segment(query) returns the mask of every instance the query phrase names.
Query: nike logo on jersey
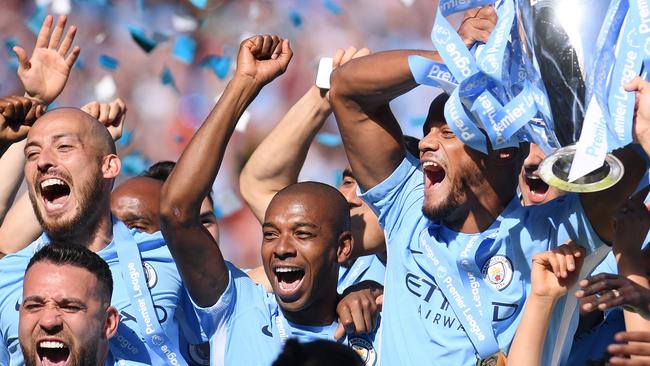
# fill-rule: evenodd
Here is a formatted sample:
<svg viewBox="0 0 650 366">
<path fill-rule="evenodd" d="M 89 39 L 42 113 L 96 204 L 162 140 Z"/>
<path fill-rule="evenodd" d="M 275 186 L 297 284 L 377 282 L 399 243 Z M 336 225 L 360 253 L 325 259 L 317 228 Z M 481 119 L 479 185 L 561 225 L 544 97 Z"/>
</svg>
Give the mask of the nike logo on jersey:
<svg viewBox="0 0 650 366">
<path fill-rule="evenodd" d="M 269 325 L 266 325 L 261 328 L 262 333 L 272 338 L 273 336 L 269 329 Z"/>
</svg>

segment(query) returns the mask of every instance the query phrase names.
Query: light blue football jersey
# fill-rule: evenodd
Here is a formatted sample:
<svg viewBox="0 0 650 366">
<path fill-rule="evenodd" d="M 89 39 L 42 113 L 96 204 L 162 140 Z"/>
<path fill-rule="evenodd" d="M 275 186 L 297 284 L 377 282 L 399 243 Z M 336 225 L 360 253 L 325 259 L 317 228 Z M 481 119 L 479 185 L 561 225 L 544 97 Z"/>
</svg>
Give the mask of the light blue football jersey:
<svg viewBox="0 0 650 366">
<path fill-rule="evenodd" d="M 322 326 L 307 326 L 290 323 L 282 314 L 274 295 L 265 291 L 262 286 L 256 284 L 243 272 L 230 263 L 226 262 L 229 272 L 229 282 L 227 288 L 215 305 L 205 308 L 195 307 L 205 334 L 211 337 L 211 365 L 231 365 L 268 366 L 275 360 L 281 351 L 285 338 L 297 338 L 301 343 L 322 339 L 334 341 L 333 335 L 338 323 Z M 365 360 L 367 365 L 375 365 L 377 358 L 374 346 L 374 334 L 350 336 L 340 341 L 356 350 Z"/>
<path fill-rule="evenodd" d="M 493 333 L 501 350 L 507 353 L 520 320 L 527 293 L 530 291 L 530 263 L 535 254 L 556 247 L 571 238 L 590 252 L 602 244 L 586 218 L 577 195 L 570 194 L 540 206 L 521 207 L 517 196 L 488 230 L 478 234 L 467 234 L 455 232 L 438 223 L 432 222 L 422 215 L 424 178 L 417 159 L 408 153 L 400 166 L 384 181 L 361 195 L 379 217 L 379 222 L 384 229 L 388 248 L 380 345 L 381 365 L 475 365 L 477 360 L 474 348 L 452 308 L 433 278 L 431 265 L 419 241 L 420 234 L 428 230 L 433 245 L 445 245 L 454 259 L 468 241 L 494 234 L 496 238 L 489 251 L 480 256 L 477 264 L 481 272 L 480 280 L 492 288 L 487 309 L 491 313 Z"/>
<path fill-rule="evenodd" d="M 207 340 L 201 336 L 198 320 L 171 255 L 160 232 L 149 234 L 131 230 L 130 232 L 139 248 L 147 284 L 152 295 L 156 316 L 169 339 L 178 342 L 179 337 L 185 336 L 191 344 Z M 111 242 L 108 246 L 96 253 L 107 262 L 111 270 L 114 283 L 112 303 L 120 312 L 120 322 L 117 334 L 111 339 L 109 356 L 106 365 L 167 365 L 164 361 L 148 349 L 140 335 L 141 331 L 135 316 L 137 310 L 129 296 L 118 257 L 115 242 Z M 25 270 L 33 254 L 49 242 L 47 236 L 43 235 L 24 249 L 14 254 L 9 255 L 0 260 L 0 336 L 9 353 L 11 366 L 24 364 L 18 338 L 18 311 L 22 296 L 22 286 Z M 113 230 L 117 230 L 115 223 Z"/>
<path fill-rule="evenodd" d="M 337 292 L 341 294 L 349 287 L 364 281 L 369 280 L 376 282 L 379 284 L 383 285 L 385 274 L 385 266 L 376 255 L 366 255 L 357 258 L 350 267 L 345 267 L 341 266 L 339 270 L 339 276 L 337 288 Z"/>
</svg>

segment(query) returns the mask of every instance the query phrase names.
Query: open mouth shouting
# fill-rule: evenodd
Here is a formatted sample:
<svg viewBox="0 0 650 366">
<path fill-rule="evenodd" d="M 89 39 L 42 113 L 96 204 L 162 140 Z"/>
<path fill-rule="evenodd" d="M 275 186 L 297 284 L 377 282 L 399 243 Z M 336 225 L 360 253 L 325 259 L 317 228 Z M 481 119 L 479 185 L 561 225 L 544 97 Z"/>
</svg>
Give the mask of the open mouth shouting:
<svg viewBox="0 0 650 366">
<path fill-rule="evenodd" d="M 530 168 L 525 168 L 524 175 L 524 179 L 526 187 L 528 192 L 523 192 L 528 198 L 531 202 L 536 204 L 543 203 L 547 196 L 549 185 L 542 180 L 537 173 L 537 166 Z"/>
<path fill-rule="evenodd" d="M 57 340 L 44 340 L 37 343 L 37 354 L 40 361 L 40 365 L 47 366 L 67 366 L 70 362 L 70 348 L 64 342 Z"/>
<path fill-rule="evenodd" d="M 422 168 L 424 173 L 425 185 L 425 191 L 430 190 L 434 190 L 440 187 L 445 179 L 446 175 L 446 172 L 442 165 L 435 161 L 427 160 L 422 162 Z"/>
<path fill-rule="evenodd" d="M 283 302 L 291 302 L 295 301 L 301 297 L 303 293 L 302 289 L 302 285 L 304 281 L 305 271 L 304 269 L 294 264 L 288 264 L 278 263 L 272 265 L 273 281 L 275 284 L 274 289 L 276 294 L 281 298 Z"/>
<path fill-rule="evenodd" d="M 39 186 L 38 186 L 45 210 L 49 214 L 55 214 L 63 211 L 70 198 L 71 190 L 70 185 L 62 179 L 57 177 L 49 177 L 41 180 Z"/>
</svg>

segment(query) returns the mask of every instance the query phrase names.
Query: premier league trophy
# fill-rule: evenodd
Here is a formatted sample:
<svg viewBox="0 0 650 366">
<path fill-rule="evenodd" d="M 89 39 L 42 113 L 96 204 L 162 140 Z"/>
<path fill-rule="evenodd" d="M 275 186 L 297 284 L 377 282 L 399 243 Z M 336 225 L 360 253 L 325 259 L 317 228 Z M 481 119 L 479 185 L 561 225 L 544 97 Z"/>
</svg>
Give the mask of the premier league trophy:
<svg viewBox="0 0 650 366">
<path fill-rule="evenodd" d="M 471 1 L 441 0 L 432 34 L 432 40 L 445 64 L 438 63 L 416 56 L 410 56 L 409 61 L 414 78 L 419 83 L 443 88 L 451 96 L 445 107 L 445 116 L 449 125 L 460 139 L 474 149 L 487 152 L 487 139 L 494 149 L 518 146 L 520 142 L 527 141 L 538 144 L 548 156 L 539 169 L 541 179 L 565 191 L 588 192 L 603 190 L 615 184 L 623 176 L 623 166 L 617 158 L 608 153 L 632 142 L 632 124 L 635 96 L 623 90 L 623 85 L 641 72 L 644 62 L 650 54 L 650 13 L 647 0 L 480 0 Z M 446 19 L 447 15 L 471 8 L 491 4 L 496 6 L 498 21 L 487 43 L 468 50 Z"/>
<path fill-rule="evenodd" d="M 601 33 L 610 32 L 613 39 L 616 29 L 600 29 L 612 25 L 604 23 L 612 2 L 608 0 L 526 0 L 518 2 L 518 23 L 516 29 L 519 33 L 524 53 L 530 60 L 538 71 L 549 102 L 555 134 L 559 143 L 562 147 L 548 156 L 539 168 L 540 177 L 547 183 L 566 191 L 585 192 L 605 189 L 613 185 L 622 177 L 623 167 L 619 160 L 611 154 L 607 154 L 603 164 L 594 170 L 587 167 L 581 170 L 588 173 L 576 179 L 570 179 L 570 174 L 573 164 L 586 164 L 576 157 L 576 145 L 582 132 L 589 101 L 588 96 L 593 95 L 595 86 L 602 88 L 607 84 L 602 78 L 607 78 L 614 60 L 610 60 L 609 70 L 599 69 L 608 72 L 603 75 L 596 75 L 597 62 L 608 62 L 603 57 L 603 52 L 609 52 L 608 56 L 614 55 L 614 49 L 604 50 L 598 48 L 598 38 Z M 595 123 L 599 122 L 592 118 L 586 123 Z M 615 47 L 615 43 L 601 46 Z"/>
</svg>

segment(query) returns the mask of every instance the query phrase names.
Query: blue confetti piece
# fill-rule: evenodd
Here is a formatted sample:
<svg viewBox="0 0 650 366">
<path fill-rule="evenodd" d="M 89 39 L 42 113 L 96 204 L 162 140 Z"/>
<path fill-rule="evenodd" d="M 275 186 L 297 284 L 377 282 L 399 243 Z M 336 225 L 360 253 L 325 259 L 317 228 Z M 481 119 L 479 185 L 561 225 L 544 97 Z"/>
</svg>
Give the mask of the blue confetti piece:
<svg viewBox="0 0 650 366">
<path fill-rule="evenodd" d="M 158 42 L 154 39 L 148 37 L 143 29 L 137 26 L 129 25 L 128 27 L 130 34 L 132 38 L 140 47 L 142 49 L 147 53 L 149 53 L 157 46 Z"/>
<path fill-rule="evenodd" d="M 223 80 L 228 74 L 230 70 L 232 63 L 232 58 L 225 56 L 209 55 L 201 61 L 200 66 L 206 68 L 210 68 L 218 78 Z"/>
<path fill-rule="evenodd" d="M 196 7 L 200 9 L 205 9 L 206 5 L 207 7 L 208 0 L 190 0 L 190 4 L 191 3 Z"/>
<path fill-rule="evenodd" d="M 18 43 L 18 39 L 15 37 L 10 37 L 5 40 L 5 45 L 7 52 L 8 53 L 10 57 L 16 57 L 14 51 L 13 53 L 13 49 Z"/>
<path fill-rule="evenodd" d="M 178 135 L 174 137 L 174 142 L 178 144 L 179 144 L 183 143 L 185 139 L 184 138 L 183 136 Z"/>
<path fill-rule="evenodd" d="M 27 19 L 26 24 L 29 30 L 37 36 L 39 32 L 46 17 L 47 13 L 46 8 L 42 6 L 38 6 L 33 14 Z"/>
<path fill-rule="evenodd" d="M 336 15 L 340 15 L 343 11 L 342 7 L 337 3 L 333 0 L 324 0 L 323 3 L 327 10 Z"/>
<path fill-rule="evenodd" d="M 120 139 L 115 144 L 119 147 L 125 147 L 129 145 L 132 142 L 133 138 L 133 131 L 127 131 L 125 130 L 122 135 Z"/>
<path fill-rule="evenodd" d="M 163 70 L 163 72 L 161 76 L 161 82 L 165 85 L 173 85 L 174 83 L 174 79 L 170 69 L 166 66 L 165 66 Z"/>
<path fill-rule="evenodd" d="M 73 67 L 76 69 L 81 70 L 85 68 L 86 62 L 84 58 L 80 55 L 75 62 Z"/>
<path fill-rule="evenodd" d="M 119 65 L 119 61 L 116 59 L 110 56 L 103 54 L 102 53 L 99 57 L 99 64 L 104 68 L 110 70 L 115 70 L 117 69 Z"/>
<path fill-rule="evenodd" d="M 191 37 L 186 35 L 178 35 L 176 39 L 172 52 L 174 57 L 182 62 L 186 64 L 191 64 L 193 61 L 197 45 L 195 40 Z"/>
<path fill-rule="evenodd" d="M 170 69 L 165 65 L 163 69 L 163 71 L 161 75 L 161 81 L 163 85 L 167 85 L 172 87 L 173 88 L 178 92 L 178 90 L 176 86 L 175 81 Z"/>
<path fill-rule="evenodd" d="M 322 133 L 318 133 L 316 137 L 316 141 L 320 144 L 324 146 L 331 147 L 336 147 L 342 145 L 342 141 L 340 135 L 332 133 L 324 132 L 320 132 Z"/>
<path fill-rule="evenodd" d="M 142 157 L 140 152 L 137 151 L 121 158 L 121 166 L 122 164 L 121 173 L 126 175 L 135 176 L 140 174 L 146 170 L 149 167 L 150 163 L 148 160 Z"/>
<path fill-rule="evenodd" d="M 299 12 L 295 10 L 292 10 L 289 15 L 291 21 L 294 26 L 298 28 L 301 27 L 302 23 L 302 18 Z"/>
<path fill-rule="evenodd" d="M 412 117 L 410 120 L 410 125 L 414 127 L 418 127 L 423 126 L 426 120 L 426 116 L 420 116 L 418 117 Z"/>
</svg>

